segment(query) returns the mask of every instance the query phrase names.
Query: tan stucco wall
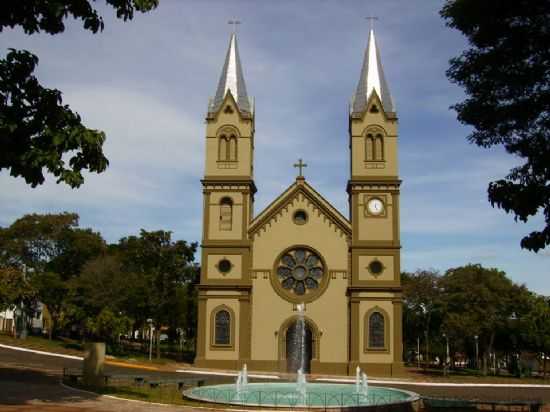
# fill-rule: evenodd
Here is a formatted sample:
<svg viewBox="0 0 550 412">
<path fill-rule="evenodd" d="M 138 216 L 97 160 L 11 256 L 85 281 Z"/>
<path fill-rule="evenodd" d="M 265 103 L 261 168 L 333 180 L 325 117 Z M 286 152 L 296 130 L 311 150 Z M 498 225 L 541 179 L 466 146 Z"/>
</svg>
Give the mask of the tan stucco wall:
<svg viewBox="0 0 550 412">
<path fill-rule="evenodd" d="M 206 351 L 205 351 L 207 359 L 227 360 L 237 360 L 239 352 L 239 341 L 238 337 L 239 325 L 239 300 L 232 298 L 209 298 L 206 303 Z M 234 348 L 231 350 L 227 349 L 215 350 L 211 349 L 212 336 L 211 335 L 212 328 L 211 323 L 211 317 L 212 311 L 222 304 L 232 309 L 236 319 L 230 319 L 236 323 L 232 327 L 236 336 L 231 337 L 234 343 Z"/>
<path fill-rule="evenodd" d="M 221 255 L 215 254 L 209 254 L 207 258 L 207 271 L 209 279 L 240 279 L 242 275 L 242 256 L 240 255 L 225 254 Z M 226 259 L 230 261 L 232 265 L 231 270 L 227 273 L 221 273 L 217 267 L 218 262 L 223 259 Z"/>
<path fill-rule="evenodd" d="M 205 176 L 252 176 L 253 135 L 253 120 L 249 119 L 245 119 L 241 117 L 232 98 L 228 95 L 222 108 L 229 105 L 233 108 L 233 113 L 225 113 L 223 109 L 219 111 L 216 117 L 207 121 L 206 130 L 206 149 Z M 237 153 L 238 163 L 229 168 L 225 165 L 218 163 L 218 138 L 219 132 L 226 126 L 232 126 L 238 130 L 237 149 Z"/>
<path fill-rule="evenodd" d="M 245 216 L 245 222 L 248 215 L 248 209 L 243 205 L 244 198 L 243 193 L 231 191 L 220 191 L 211 193 L 208 206 L 210 215 L 210 221 L 208 227 L 208 238 L 211 240 L 236 240 L 242 238 L 243 228 L 243 216 Z M 220 202 L 224 197 L 228 197 L 232 199 L 233 203 L 232 212 L 232 230 L 220 230 L 220 225 L 219 221 L 220 213 Z"/>
<path fill-rule="evenodd" d="M 385 115 L 381 110 L 379 113 L 371 113 L 367 111 L 364 115 L 362 119 L 354 119 L 351 123 L 351 144 L 352 148 L 351 159 L 352 163 L 351 168 L 352 172 L 352 176 L 398 176 L 398 157 L 397 144 L 398 126 L 397 119 L 387 119 Z M 366 151 L 366 144 L 365 137 L 369 128 L 378 127 L 384 130 L 384 157 L 385 162 L 379 165 L 367 164 L 365 155 Z M 378 99 L 373 96 L 373 101 L 381 107 Z"/>
<path fill-rule="evenodd" d="M 299 195 L 281 213 L 277 215 L 267 224 L 266 231 L 260 230 L 253 240 L 253 269 L 266 271 L 270 275 L 277 258 L 285 249 L 297 245 L 306 245 L 318 251 L 325 260 L 328 276 L 330 270 L 339 270 L 346 273 L 348 262 L 348 246 L 345 235 L 305 198 Z M 326 290 L 318 299 L 306 305 L 306 316 L 312 319 L 322 334 L 320 341 L 320 362 L 347 362 L 348 337 L 347 326 L 347 303 L 346 288 L 349 281 L 341 274 L 334 279 L 330 279 Z M 285 320 L 297 314 L 293 309 L 293 304 L 280 297 L 273 289 L 269 277 L 260 273 L 253 281 L 252 320 L 252 360 L 278 360 L 279 338 L 276 334 Z M 293 212 L 300 209 L 305 210 L 309 216 L 306 225 L 296 225 L 292 220 Z"/>
<path fill-rule="evenodd" d="M 373 255 L 360 256 L 358 257 L 359 265 L 358 279 L 362 281 L 364 280 L 375 281 L 373 280 L 386 281 L 390 281 L 394 280 L 394 256 L 382 255 Z M 369 272 L 368 267 L 369 263 L 376 259 L 381 262 L 384 267 L 383 272 L 379 275 L 375 276 Z"/>
<path fill-rule="evenodd" d="M 359 214 L 358 217 L 358 237 L 360 240 L 381 241 L 391 241 L 393 238 L 393 212 L 394 214 L 392 197 L 386 193 L 382 192 L 373 192 L 366 195 L 362 195 L 358 197 Z M 367 216 L 366 208 L 368 199 L 375 196 L 377 196 L 383 199 L 386 206 L 386 212 L 384 216 L 378 217 Z"/>
</svg>

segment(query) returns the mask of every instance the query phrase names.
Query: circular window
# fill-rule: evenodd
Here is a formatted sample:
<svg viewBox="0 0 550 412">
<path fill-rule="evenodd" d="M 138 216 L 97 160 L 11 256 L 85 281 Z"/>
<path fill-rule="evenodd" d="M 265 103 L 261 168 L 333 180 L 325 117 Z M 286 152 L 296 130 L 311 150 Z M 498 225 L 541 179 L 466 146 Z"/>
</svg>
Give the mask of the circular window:
<svg viewBox="0 0 550 412">
<path fill-rule="evenodd" d="M 293 218 L 294 223 L 301 225 L 305 224 L 307 221 L 308 217 L 307 213 L 303 210 L 299 210 L 294 213 Z"/>
<path fill-rule="evenodd" d="M 325 274 L 325 264 L 319 255 L 314 251 L 308 248 L 302 247 L 297 247 L 284 252 L 275 264 L 274 285 L 279 294 L 288 300 L 295 302 L 311 301 L 322 293 L 327 283 L 328 278 Z"/>
<path fill-rule="evenodd" d="M 218 262 L 218 270 L 222 273 L 228 273 L 231 269 L 232 265 L 230 261 L 229 260 L 224 258 Z"/>
<path fill-rule="evenodd" d="M 370 272 L 374 275 L 378 275 L 381 274 L 384 268 L 381 262 L 377 260 L 373 260 L 375 261 L 370 262 L 368 268 Z"/>
</svg>

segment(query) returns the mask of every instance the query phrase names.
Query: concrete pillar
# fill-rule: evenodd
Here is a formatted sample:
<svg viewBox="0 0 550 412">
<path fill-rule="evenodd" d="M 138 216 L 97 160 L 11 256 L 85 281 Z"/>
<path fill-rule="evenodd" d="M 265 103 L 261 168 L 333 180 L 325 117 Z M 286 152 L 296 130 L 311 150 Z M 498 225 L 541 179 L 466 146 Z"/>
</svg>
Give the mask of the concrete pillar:
<svg viewBox="0 0 550 412">
<path fill-rule="evenodd" d="M 104 385 L 104 372 L 105 350 L 105 343 L 99 342 L 91 342 L 85 344 L 85 354 L 83 364 L 83 382 L 85 385 L 95 387 Z"/>
</svg>

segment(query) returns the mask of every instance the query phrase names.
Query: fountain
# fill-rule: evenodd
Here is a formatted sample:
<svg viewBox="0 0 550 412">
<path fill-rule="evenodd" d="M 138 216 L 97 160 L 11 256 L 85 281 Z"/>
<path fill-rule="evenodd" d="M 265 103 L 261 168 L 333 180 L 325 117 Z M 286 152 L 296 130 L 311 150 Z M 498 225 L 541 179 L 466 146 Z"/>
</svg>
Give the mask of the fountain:
<svg viewBox="0 0 550 412">
<path fill-rule="evenodd" d="M 407 391 L 381 387 L 369 387 L 367 374 L 361 371 L 360 366 L 356 367 L 355 384 L 308 383 L 306 379 L 306 326 L 304 314 L 305 306 L 303 303 L 297 305 L 298 316 L 293 344 L 296 345 L 294 353 L 299 357 L 295 360 L 298 367 L 295 382 L 279 383 L 249 383 L 246 363 L 238 374 L 235 384 L 218 385 L 197 387 L 184 391 L 184 397 L 205 402 L 246 406 L 256 406 L 291 408 L 356 408 L 360 410 L 397 411 L 409 410 L 409 406 L 419 399 L 418 395 Z"/>
<path fill-rule="evenodd" d="M 241 401 L 242 395 L 245 391 L 246 392 L 248 385 L 248 379 L 247 368 L 246 364 L 244 364 L 243 369 L 238 373 L 235 385 L 236 399 Z"/>
</svg>

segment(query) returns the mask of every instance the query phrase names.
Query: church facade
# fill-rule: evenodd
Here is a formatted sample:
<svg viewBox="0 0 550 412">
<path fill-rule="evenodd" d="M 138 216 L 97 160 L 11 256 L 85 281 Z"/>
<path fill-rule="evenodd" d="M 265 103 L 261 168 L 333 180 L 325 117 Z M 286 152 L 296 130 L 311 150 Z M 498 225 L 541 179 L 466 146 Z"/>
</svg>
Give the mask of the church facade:
<svg viewBox="0 0 550 412">
<path fill-rule="evenodd" d="M 395 375 L 402 367 L 402 304 L 400 278 L 399 181 L 398 172 L 398 122 L 394 105 L 384 74 L 374 34 L 371 30 L 358 85 L 349 109 L 349 146 L 342 142 L 342 150 L 350 150 L 350 180 L 341 193 L 349 198 L 349 217 L 345 217 L 305 180 L 301 171 L 294 182 L 260 213 L 254 214 L 254 196 L 257 190 L 254 180 L 255 117 L 253 104 L 247 93 L 235 35 L 232 35 L 215 97 L 210 101 L 206 118 L 206 144 L 205 175 L 202 181 L 204 198 L 201 273 L 199 292 L 196 367 L 239 369 L 246 363 L 249 370 L 293 372 L 297 369 L 296 355 L 297 324 L 305 324 L 302 341 L 306 372 L 324 374 L 354 374 L 357 366 L 374 375 Z"/>
</svg>

